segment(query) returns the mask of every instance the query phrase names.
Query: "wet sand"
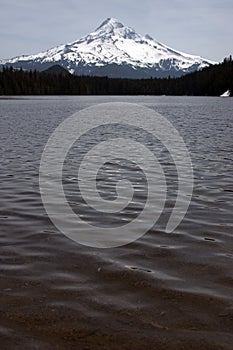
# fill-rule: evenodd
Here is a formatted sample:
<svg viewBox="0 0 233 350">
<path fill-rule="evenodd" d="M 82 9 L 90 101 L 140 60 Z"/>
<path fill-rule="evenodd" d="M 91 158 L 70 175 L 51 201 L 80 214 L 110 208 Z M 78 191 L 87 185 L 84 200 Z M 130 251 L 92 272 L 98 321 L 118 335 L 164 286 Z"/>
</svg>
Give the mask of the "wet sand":
<svg viewBox="0 0 233 350">
<path fill-rule="evenodd" d="M 1 329 L 1 349 L 140 349 L 145 346 L 156 349 L 232 349 L 233 333 L 233 313 L 230 284 L 220 267 L 214 269 L 203 262 L 195 265 L 180 258 L 180 245 L 187 243 L 186 239 L 153 231 L 146 239 L 160 241 L 166 240 L 166 244 L 149 247 L 145 250 L 146 238 L 134 244 L 107 252 L 80 247 L 57 235 L 43 234 L 24 238 L 24 243 L 16 247 L 12 244 L 1 246 Z M 220 283 L 226 295 L 219 294 L 213 288 L 214 283 Z M 200 284 L 200 278 L 206 281 L 206 289 L 195 287 L 195 279 Z M 173 274 L 169 267 L 173 265 Z M 214 243 L 206 242 L 207 246 Z M 181 277 L 185 277 L 185 282 Z"/>
</svg>

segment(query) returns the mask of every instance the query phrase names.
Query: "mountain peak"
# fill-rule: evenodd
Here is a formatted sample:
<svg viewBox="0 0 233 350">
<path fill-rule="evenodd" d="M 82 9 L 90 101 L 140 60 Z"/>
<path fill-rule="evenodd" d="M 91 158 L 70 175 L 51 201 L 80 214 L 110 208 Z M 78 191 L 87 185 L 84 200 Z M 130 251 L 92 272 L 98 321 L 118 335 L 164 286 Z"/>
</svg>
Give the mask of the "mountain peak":
<svg viewBox="0 0 233 350">
<path fill-rule="evenodd" d="M 153 41 L 154 39 L 148 34 L 146 34 L 145 37 L 147 39 Z"/>
<path fill-rule="evenodd" d="M 115 35 L 121 36 L 125 38 L 132 39 L 134 39 L 137 34 L 134 29 L 128 26 L 126 26 L 118 20 L 115 18 L 110 17 L 105 20 L 102 23 L 95 31 L 94 33 L 95 33 L 98 35 L 108 35 L 108 34 L 112 35 L 116 34 Z"/>
<path fill-rule="evenodd" d="M 108 18 L 101 23 L 101 25 L 95 30 L 97 31 L 101 29 L 104 29 L 105 30 L 109 28 L 110 29 L 119 28 L 123 28 L 124 26 L 120 21 L 115 18 L 110 17 Z"/>
</svg>

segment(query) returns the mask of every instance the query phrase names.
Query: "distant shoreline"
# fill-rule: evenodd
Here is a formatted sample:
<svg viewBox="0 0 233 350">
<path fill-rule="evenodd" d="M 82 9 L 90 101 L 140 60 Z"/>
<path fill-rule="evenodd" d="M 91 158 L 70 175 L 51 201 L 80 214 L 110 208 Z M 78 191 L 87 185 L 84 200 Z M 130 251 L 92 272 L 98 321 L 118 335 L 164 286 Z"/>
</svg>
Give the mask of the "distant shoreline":
<svg viewBox="0 0 233 350">
<path fill-rule="evenodd" d="M 160 78 L 140 79 L 114 78 L 94 76 L 82 76 L 72 75 L 68 72 L 64 73 L 63 67 L 44 72 L 32 71 L 15 70 L 11 67 L 5 68 L 0 72 L 0 96 L 58 96 L 56 95 L 72 96 L 142 96 L 220 96 L 230 89 L 232 97 L 233 87 L 233 62 L 231 57 L 225 59 L 222 63 L 208 67 L 196 72 L 190 73 L 178 78 Z"/>
<path fill-rule="evenodd" d="M 172 97 L 177 98 L 208 98 L 206 97 L 215 99 L 217 98 L 221 98 L 221 96 L 206 96 L 176 95 L 0 95 L 0 100 L 31 100 L 35 99 L 39 100 L 48 99 L 49 97 L 54 98 L 58 98 L 67 97 L 65 98 L 74 97 L 112 97 L 110 96 L 119 97 L 153 97 L 153 96 L 157 98 L 168 98 Z M 233 97 L 233 96 L 229 96 L 232 97 Z"/>
</svg>

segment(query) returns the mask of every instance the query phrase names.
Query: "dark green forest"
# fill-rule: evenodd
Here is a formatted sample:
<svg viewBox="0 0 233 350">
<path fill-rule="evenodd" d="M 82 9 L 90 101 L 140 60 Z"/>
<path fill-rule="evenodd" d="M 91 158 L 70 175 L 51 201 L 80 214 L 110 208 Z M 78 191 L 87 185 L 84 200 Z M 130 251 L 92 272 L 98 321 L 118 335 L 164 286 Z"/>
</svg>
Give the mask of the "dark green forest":
<svg viewBox="0 0 233 350">
<path fill-rule="evenodd" d="M 229 58 L 225 58 L 222 63 L 205 68 L 203 70 L 188 74 L 179 78 L 127 79 L 117 79 L 105 77 L 83 76 L 77 76 L 62 72 L 58 72 L 51 70 L 46 72 L 15 70 L 11 67 L 5 68 L 0 72 L 0 95 L 178 95 L 201 96 L 218 96 L 227 90 L 233 91 L 233 63 L 231 55 Z"/>
</svg>

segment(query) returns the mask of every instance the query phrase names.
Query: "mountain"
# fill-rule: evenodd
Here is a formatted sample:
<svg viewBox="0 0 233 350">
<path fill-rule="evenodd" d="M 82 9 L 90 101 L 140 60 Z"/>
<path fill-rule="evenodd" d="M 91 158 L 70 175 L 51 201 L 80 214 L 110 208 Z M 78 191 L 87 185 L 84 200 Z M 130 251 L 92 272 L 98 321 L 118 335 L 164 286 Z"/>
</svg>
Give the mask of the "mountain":
<svg viewBox="0 0 233 350">
<path fill-rule="evenodd" d="M 70 72 L 79 75 L 90 75 L 116 77 L 137 78 L 160 77 L 177 77 L 193 71 L 199 70 L 205 67 L 216 63 L 197 56 L 187 54 L 174 50 L 163 44 L 158 42 L 148 35 L 142 36 L 136 33 L 134 29 L 125 25 L 113 18 L 108 18 L 93 32 L 78 40 L 68 44 L 59 46 L 37 54 L 20 56 L 10 59 L 0 61 L 0 66 L 11 66 L 28 70 L 35 70 L 42 71 L 56 64 L 60 65 Z"/>
</svg>

